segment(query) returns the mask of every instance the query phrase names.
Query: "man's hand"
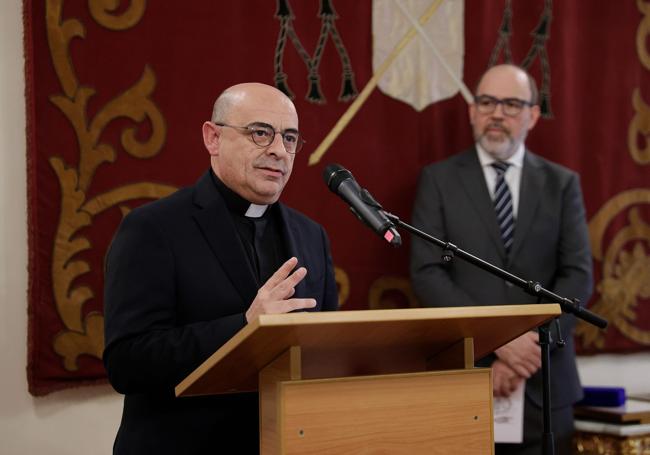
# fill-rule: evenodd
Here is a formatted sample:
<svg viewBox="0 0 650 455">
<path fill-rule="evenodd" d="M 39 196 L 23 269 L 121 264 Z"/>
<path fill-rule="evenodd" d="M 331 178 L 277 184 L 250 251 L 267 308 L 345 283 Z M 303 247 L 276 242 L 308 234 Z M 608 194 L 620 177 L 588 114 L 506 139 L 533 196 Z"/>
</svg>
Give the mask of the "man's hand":
<svg viewBox="0 0 650 455">
<path fill-rule="evenodd" d="M 516 390 L 519 385 L 525 379 L 519 375 L 502 360 L 497 359 L 492 365 L 493 393 L 495 397 L 506 397 Z"/>
<path fill-rule="evenodd" d="M 306 276 L 307 272 L 306 268 L 302 267 L 291 273 L 299 261 L 293 256 L 283 264 L 268 280 L 258 291 L 256 297 L 249 308 L 246 312 L 246 319 L 249 323 L 257 318 L 260 314 L 270 314 L 287 313 L 294 310 L 310 308 L 314 308 L 317 305 L 315 299 L 306 298 L 298 299 L 299 298 L 291 299 L 295 291 L 295 286 Z"/>
<path fill-rule="evenodd" d="M 527 379 L 541 367 L 541 349 L 538 343 L 540 338 L 536 332 L 528 332 L 496 350 L 495 354 L 520 376 Z"/>
</svg>

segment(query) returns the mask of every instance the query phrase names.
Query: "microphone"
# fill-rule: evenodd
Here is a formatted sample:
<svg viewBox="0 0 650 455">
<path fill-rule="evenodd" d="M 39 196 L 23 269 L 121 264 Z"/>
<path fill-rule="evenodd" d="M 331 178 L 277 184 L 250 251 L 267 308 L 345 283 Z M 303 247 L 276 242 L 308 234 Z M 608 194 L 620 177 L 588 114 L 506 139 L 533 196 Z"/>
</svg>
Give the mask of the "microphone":
<svg viewBox="0 0 650 455">
<path fill-rule="evenodd" d="M 330 190 L 341 198 L 350 206 L 350 210 L 367 226 L 392 245 L 397 247 L 401 245 L 401 237 L 394 225 L 384 213 L 380 204 L 375 201 L 368 191 L 360 187 L 350 172 L 338 164 L 330 164 L 324 169 L 323 176 L 325 182 Z"/>
</svg>

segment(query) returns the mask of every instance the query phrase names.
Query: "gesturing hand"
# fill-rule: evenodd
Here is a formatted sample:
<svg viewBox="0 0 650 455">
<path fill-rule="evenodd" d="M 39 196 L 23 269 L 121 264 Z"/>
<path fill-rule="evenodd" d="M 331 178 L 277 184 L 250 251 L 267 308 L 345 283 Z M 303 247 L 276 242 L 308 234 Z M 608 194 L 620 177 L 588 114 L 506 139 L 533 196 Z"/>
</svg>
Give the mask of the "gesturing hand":
<svg viewBox="0 0 650 455">
<path fill-rule="evenodd" d="M 316 306 L 316 299 L 306 298 L 291 298 L 295 291 L 295 286 L 306 276 L 307 270 L 303 266 L 291 273 L 299 261 L 294 256 L 283 264 L 268 280 L 258 291 L 256 297 L 249 308 L 246 312 L 246 319 L 249 323 L 257 318 L 260 314 L 270 314 L 287 313 L 294 310 L 312 308 Z"/>
<path fill-rule="evenodd" d="M 541 367 L 541 349 L 538 343 L 540 338 L 536 332 L 528 332 L 504 345 L 495 351 L 498 358 L 502 360 L 519 375 L 525 378 L 529 378 L 533 374 Z"/>
</svg>

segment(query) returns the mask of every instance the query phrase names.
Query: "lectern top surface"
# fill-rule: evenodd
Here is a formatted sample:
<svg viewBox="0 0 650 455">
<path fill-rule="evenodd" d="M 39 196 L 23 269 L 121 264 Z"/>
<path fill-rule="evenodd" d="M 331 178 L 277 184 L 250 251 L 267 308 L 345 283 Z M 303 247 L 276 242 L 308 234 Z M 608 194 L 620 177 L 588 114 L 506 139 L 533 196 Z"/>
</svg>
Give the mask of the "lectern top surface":
<svg viewBox="0 0 650 455">
<path fill-rule="evenodd" d="M 358 353 L 357 359 L 363 355 L 401 352 L 425 357 L 443 350 L 465 338 L 473 338 L 475 359 L 481 358 L 507 342 L 561 314 L 559 304 L 537 304 L 533 305 L 519 305 L 348 311 L 330 312 L 306 312 L 270 315 L 263 315 L 245 327 L 211 356 L 176 387 L 176 396 L 198 395 L 256 390 L 258 372 L 291 346 L 300 346 L 306 356 L 311 352 L 326 352 L 328 356 L 345 355 L 348 361 L 356 361 L 351 352 Z"/>
</svg>

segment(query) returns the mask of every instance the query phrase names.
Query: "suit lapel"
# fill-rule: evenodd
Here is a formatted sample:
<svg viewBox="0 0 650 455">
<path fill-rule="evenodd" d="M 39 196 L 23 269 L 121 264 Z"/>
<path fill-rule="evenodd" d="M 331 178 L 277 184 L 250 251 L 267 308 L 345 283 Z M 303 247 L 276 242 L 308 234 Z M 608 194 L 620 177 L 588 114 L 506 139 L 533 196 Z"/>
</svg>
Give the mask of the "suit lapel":
<svg viewBox="0 0 650 455">
<path fill-rule="evenodd" d="M 520 193 L 518 209 L 513 242 L 511 250 L 510 259 L 514 257 L 521 246 L 528 231 L 533 221 L 543 190 L 545 182 L 545 174 L 539 171 L 540 163 L 536 156 L 527 150 L 524 158 L 520 188 Z"/>
<path fill-rule="evenodd" d="M 291 215 L 287 207 L 280 203 L 278 205 L 280 213 L 283 239 L 288 254 L 288 258 L 295 256 L 298 260 L 297 268 L 304 266 L 309 270 L 308 264 L 305 263 L 305 259 L 298 249 L 298 245 L 304 245 L 303 235 L 299 229 L 295 229 L 290 221 Z M 295 297 L 302 297 L 306 295 L 306 284 L 304 278 L 295 288 Z"/>
<path fill-rule="evenodd" d="M 458 166 L 458 171 L 463 189 L 466 193 L 490 237 L 498 251 L 501 258 L 505 259 L 505 251 L 499 230 L 493 205 L 485 179 L 485 177 L 475 150 L 471 149 L 459 157 Z"/>
<path fill-rule="evenodd" d="M 245 258 L 246 254 L 239 240 L 233 221 L 224 201 L 215 186 L 208 171 L 197 183 L 194 188 L 194 203 L 197 209 L 193 216 L 197 223 L 210 248 L 217 258 L 226 274 L 241 296 L 245 304 L 250 304 L 255 297 L 259 286 L 256 279 Z"/>
</svg>

